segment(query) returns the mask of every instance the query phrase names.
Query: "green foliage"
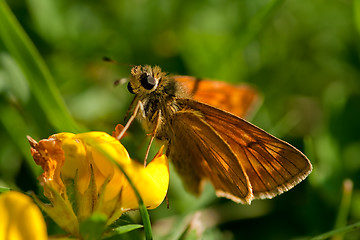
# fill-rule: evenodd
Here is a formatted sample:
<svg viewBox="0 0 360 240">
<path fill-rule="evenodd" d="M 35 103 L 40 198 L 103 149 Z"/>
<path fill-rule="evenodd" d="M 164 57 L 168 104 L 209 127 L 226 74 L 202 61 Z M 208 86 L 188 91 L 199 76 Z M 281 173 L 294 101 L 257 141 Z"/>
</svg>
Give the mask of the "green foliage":
<svg viewBox="0 0 360 240">
<path fill-rule="evenodd" d="M 4 187 L 0 187 L 0 193 L 4 193 L 10 191 L 11 189 Z"/>
<path fill-rule="evenodd" d="M 33 45 L 31 41 L 16 20 L 4 2 L 1 2 L 0 8 L 1 24 L 0 32 L 1 38 L 7 50 L 19 65 L 21 70 L 24 74 L 38 102 L 41 106 L 50 123 L 58 130 L 67 131 L 78 131 L 78 128 L 67 110 L 52 77 L 43 60 Z"/>
<path fill-rule="evenodd" d="M 125 233 L 127 233 L 134 230 L 141 228 L 143 228 L 143 225 L 139 224 L 126 224 L 128 225 L 120 226 L 118 227 L 113 229 L 111 234 L 112 236 L 123 235 Z"/>
<path fill-rule="evenodd" d="M 143 64 L 158 65 L 170 73 L 218 79 L 234 83 L 244 82 L 254 86 L 263 94 L 263 104 L 251 121 L 269 132 L 291 143 L 307 155 L 313 164 L 314 169 L 309 178 L 290 191 L 271 200 L 254 201 L 250 206 L 239 205 L 223 199 L 216 199 L 212 187 L 206 184 L 204 193 L 198 198 L 187 193 L 175 173 L 171 170 L 171 183 L 168 195 L 169 210 L 164 202 L 157 210 L 150 210 L 154 239 L 286 239 L 311 236 L 330 237 L 336 235 L 345 239 L 359 239 L 360 233 L 357 228 L 360 217 L 360 110 L 360 40 L 360 1 L 260 0 L 210 0 L 194 1 L 166 0 L 112 1 L 53 0 L 7 1 L 1 0 L 0 6 L 0 185 L 5 188 L 37 191 L 36 177 L 40 174 L 30 155 L 26 134 L 38 140 L 60 131 L 83 131 L 87 129 L 111 132 L 117 123 L 125 124 L 124 117 L 132 96 L 128 93 L 125 86 L 113 87 L 113 81 L 130 75 L 128 64 Z M 133 124 L 124 143 L 134 158 L 143 159 L 146 146 L 145 135 L 138 124 Z M 350 194 L 342 191 L 344 179 L 350 179 L 354 186 Z M 138 240 L 141 229 L 118 235 Z M 101 60 L 105 55 L 126 65 L 112 65 Z M 131 224 L 143 223 L 137 213 L 130 213 Z M 136 228 L 140 225 L 126 225 L 115 231 L 125 233 L 124 228 Z M 152 154 L 157 151 L 158 145 L 153 145 Z"/>
<path fill-rule="evenodd" d="M 93 215 L 82 222 L 80 224 L 80 234 L 84 240 L 94 240 L 101 239 L 101 237 L 106 228 L 106 224 L 107 218 L 105 215 L 101 214 L 93 214 Z"/>
</svg>

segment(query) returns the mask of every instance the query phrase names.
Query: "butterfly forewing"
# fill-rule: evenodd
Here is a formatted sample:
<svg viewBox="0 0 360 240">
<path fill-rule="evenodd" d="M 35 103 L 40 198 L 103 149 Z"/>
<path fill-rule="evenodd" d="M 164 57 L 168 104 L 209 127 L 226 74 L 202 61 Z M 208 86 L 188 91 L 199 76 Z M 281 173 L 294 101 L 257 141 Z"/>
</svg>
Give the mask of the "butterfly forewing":
<svg viewBox="0 0 360 240">
<path fill-rule="evenodd" d="M 214 81 L 187 76 L 173 76 L 172 78 L 177 81 L 181 83 L 184 91 L 194 100 L 204 103 L 231 113 L 238 116 L 243 118 L 247 117 L 256 106 L 259 103 L 260 99 L 258 92 L 253 88 L 247 85 L 243 84 L 235 86 L 227 83 L 218 81 Z"/>
<path fill-rule="evenodd" d="M 229 147 L 217 133 L 194 111 L 181 110 L 174 114 L 171 126 L 174 135 L 170 137 L 170 157 L 179 174 L 183 179 L 187 189 L 197 194 L 201 192 L 201 181 L 206 179 L 211 181 L 218 195 L 227 197 L 237 202 L 250 203 L 252 196 L 248 178 L 244 173 L 242 166 L 238 163 L 237 158 Z"/>
<path fill-rule="evenodd" d="M 286 142 L 278 139 L 240 118 L 233 115 L 207 105 L 188 99 L 178 99 L 180 103 L 200 113 L 202 118 L 211 128 L 228 146 L 236 157 L 235 159 L 226 159 L 229 161 L 236 161 L 242 168 L 249 179 L 252 191 L 255 198 L 271 198 L 291 188 L 306 177 L 311 171 L 311 165 L 308 159 L 299 151 Z"/>
</svg>

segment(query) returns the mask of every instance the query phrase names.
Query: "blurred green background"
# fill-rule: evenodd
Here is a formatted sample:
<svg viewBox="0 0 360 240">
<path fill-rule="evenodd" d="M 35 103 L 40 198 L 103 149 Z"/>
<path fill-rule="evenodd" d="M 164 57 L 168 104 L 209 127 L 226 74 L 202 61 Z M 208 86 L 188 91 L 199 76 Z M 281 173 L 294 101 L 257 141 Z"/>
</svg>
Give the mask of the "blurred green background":
<svg viewBox="0 0 360 240">
<path fill-rule="evenodd" d="M 158 209 L 150 211 L 155 239 L 198 239 L 287 239 L 316 235 L 360 221 L 360 25 L 360 0 L 301 0 L 206 0 L 196 1 L 174 0 L 96 1 L 74 0 L 12 0 L 6 2 L 39 53 L 29 51 L 30 47 L 20 47 L 22 43 L 8 32 L 17 26 L 7 26 L 0 18 L 0 185 L 24 191 L 32 190 L 38 192 L 36 177 L 41 173 L 32 161 L 25 136 L 29 135 L 38 140 L 57 132 L 96 130 L 111 132 L 117 123 L 125 123 L 124 116 L 132 97 L 124 85 L 113 87 L 114 80 L 129 77 L 130 65 L 148 64 L 161 66 L 166 72 L 217 79 L 233 83 L 247 83 L 256 87 L 262 95 L 263 103 L 251 121 L 265 130 L 289 142 L 305 153 L 312 162 L 314 170 L 306 180 L 290 191 L 271 200 L 256 200 L 250 206 L 240 205 L 227 200 L 214 197 L 213 191 L 209 185 L 199 200 L 187 194 L 173 171 L 169 192 L 170 210 L 163 203 Z M 142 159 L 147 141 L 139 124 L 133 124 L 126 142 L 127 147 L 134 158 Z M 346 178 L 352 180 L 354 189 L 343 195 L 343 182 Z M 345 234 L 344 239 L 360 239 L 360 230 Z M 125 64 L 113 64 L 102 61 L 104 55 Z M 123 237 L 135 238 L 141 235 L 140 230 Z M 127 216 L 138 222 L 137 213 L 131 213 Z M 154 145 L 152 151 L 157 151 L 158 145 Z"/>
</svg>

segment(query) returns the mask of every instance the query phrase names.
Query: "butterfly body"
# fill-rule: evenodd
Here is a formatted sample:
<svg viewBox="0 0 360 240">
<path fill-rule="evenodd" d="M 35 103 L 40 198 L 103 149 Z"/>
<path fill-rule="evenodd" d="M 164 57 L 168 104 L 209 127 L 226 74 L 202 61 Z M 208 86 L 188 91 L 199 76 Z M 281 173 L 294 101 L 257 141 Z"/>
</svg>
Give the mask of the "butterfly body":
<svg viewBox="0 0 360 240">
<path fill-rule="evenodd" d="M 159 67 L 142 66 L 136 66 L 131 71 L 130 81 L 128 85 L 129 91 L 135 95 L 130 111 L 134 110 L 136 105 L 140 106 L 140 110 L 136 114 L 146 130 L 153 133 L 153 136 L 167 144 L 167 154 L 170 158 L 188 190 L 196 194 L 200 193 L 204 180 L 210 181 L 216 190 L 217 195 L 229 198 L 237 202 L 249 203 L 256 198 L 269 198 L 288 190 L 305 178 L 311 171 L 312 167 L 307 157 L 289 144 L 272 136 L 261 129 L 242 119 L 256 99 L 256 95 L 252 89 L 244 87 L 235 87 L 224 83 L 212 82 L 200 82 L 190 77 L 170 77 L 163 73 Z"/>
</svg>

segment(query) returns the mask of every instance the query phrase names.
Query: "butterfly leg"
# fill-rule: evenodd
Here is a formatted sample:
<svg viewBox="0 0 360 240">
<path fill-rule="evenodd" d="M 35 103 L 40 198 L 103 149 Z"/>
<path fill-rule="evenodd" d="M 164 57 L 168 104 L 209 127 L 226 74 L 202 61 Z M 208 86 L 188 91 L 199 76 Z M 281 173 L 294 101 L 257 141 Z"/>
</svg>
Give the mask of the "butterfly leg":
<svg viewBox="0 0 360 240">
<path fill-rule="evenodd" d="M 147 158 L 149 154 L 150 148 L 154 139 L 156 135 L 156 133 L 160 124 L 161 114 L 161 110 L 159 110 L 159 111 L 155 127 L 152 133 L 151 134 L 151 138 L 148 146 L 146 152 L 144 160 L 144 167 L 146 167 L 147 163 Z"/>
<path fill-rule="evenodd" d="M 143 105 L 141 101 L 138 101 L 138 102 L 131 116 L 125 126 L 120 133 L 116 138 L 119 140 L 121 139 L 130 126 L 132 122 L 133 122 L 137 115 L 139 110 L 141 110 L 144 115 L 144 109 Z"/>
</svg>

